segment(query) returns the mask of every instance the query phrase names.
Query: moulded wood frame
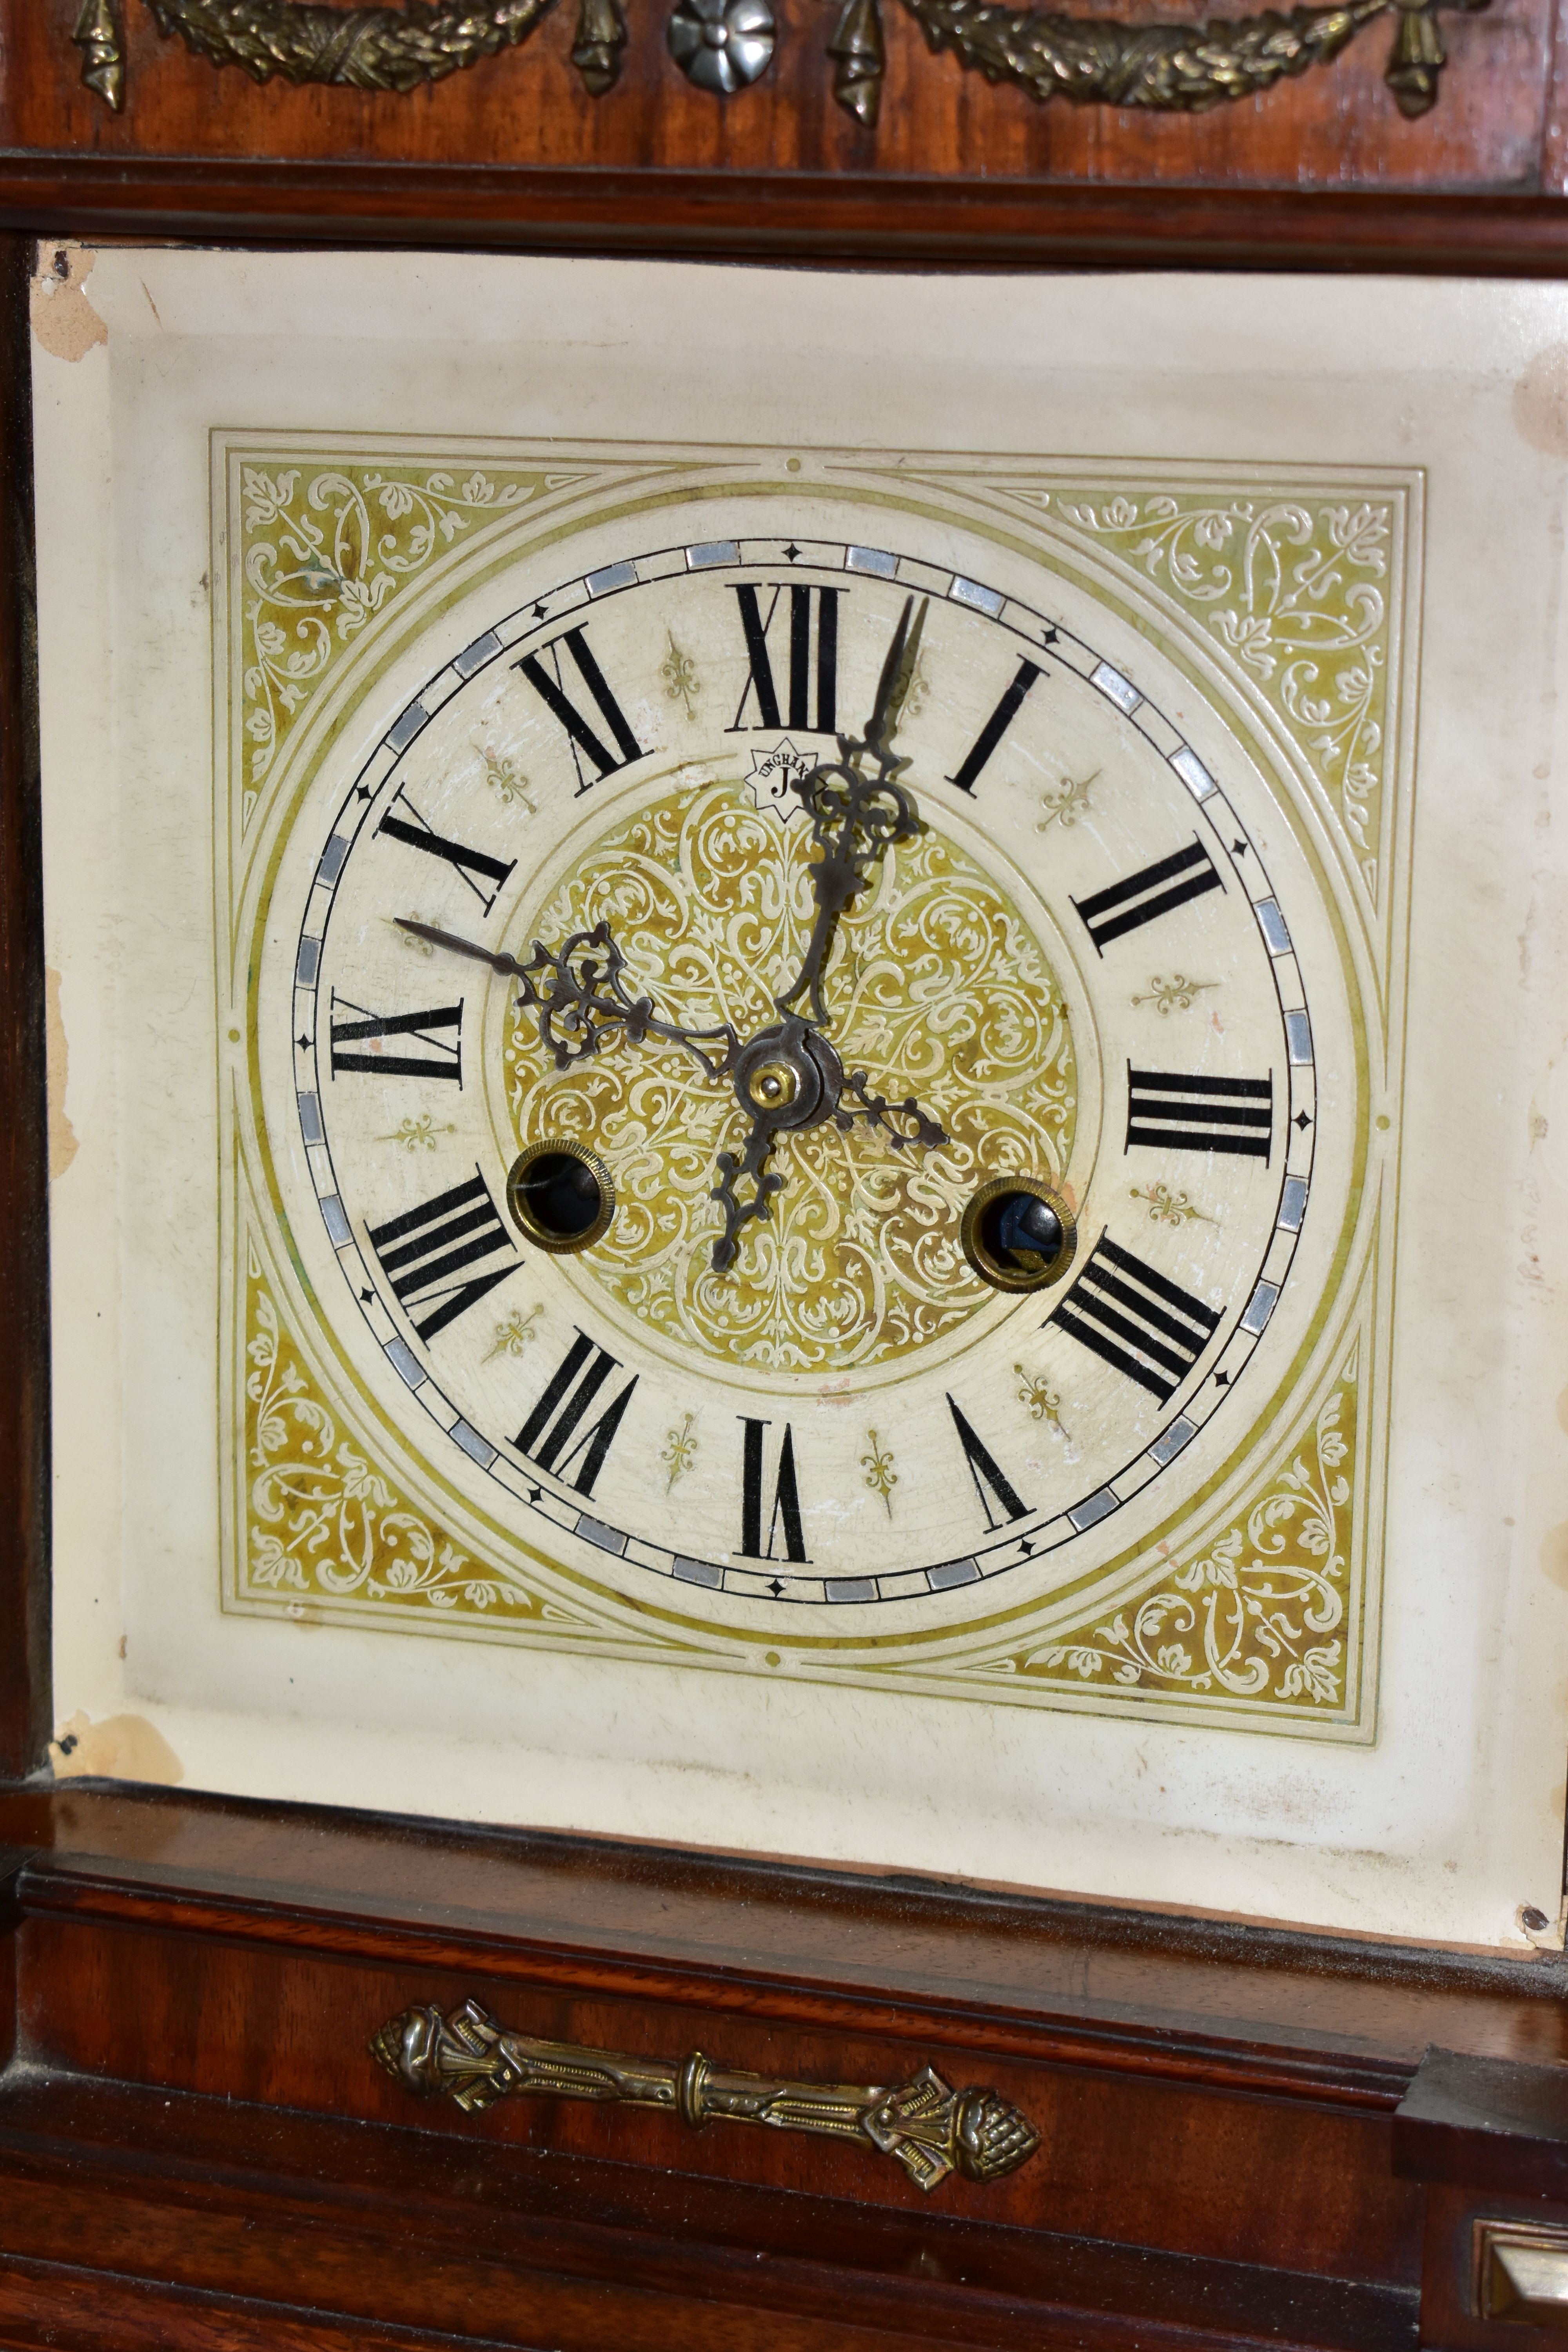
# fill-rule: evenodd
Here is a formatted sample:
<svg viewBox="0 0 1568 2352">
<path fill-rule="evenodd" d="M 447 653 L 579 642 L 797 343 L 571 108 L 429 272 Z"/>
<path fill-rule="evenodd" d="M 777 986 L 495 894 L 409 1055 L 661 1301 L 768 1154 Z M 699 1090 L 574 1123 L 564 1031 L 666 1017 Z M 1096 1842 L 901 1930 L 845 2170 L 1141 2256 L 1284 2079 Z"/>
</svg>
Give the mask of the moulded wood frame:
<svg viewBox="0 0 1568 2352">
<path fill-rule="evenodd" d="M 1568 2047 L 1568 1962 L 1441 1952 L 797 1865 L 48 1779 L 48 1393 L 46 1068 L 28 383 L 30 232 L 262 241 L 413 243 L 879 262 L 1257 264 L 1352 267 L 1561 273 L 1568 264 L 1568 205 L 1552 199 L 1300 197 L 1210 190 L 1165 194 L 1152 232 L 1148 191 L 769 184 L 760 208 L 735 177 L 169 164 L 9 155 L 0 175 L 0 2345 L 347 2351 L 351 2345 L 683 2346 L 685 2352 L 894 2352 L 904 2342 L 1211 2351 L 1261 2342 L 1373 2352 L 1415 2343 L 1423 2189 L 1394 2167 L 1394 2118 L 1431 2042 L 1555 2075 Z M 705 2045 L 731 2064 L 773 2057 L 844 2080 L 851 2064 L 940 2063 L 963 2081 L 995 2077 L 1049 2112 L 1061 2155 L 992 2207 L 964 2194 L 941 2208 L 837 2157 L 808 2194 L 788 2142 L 768 2133 L 677 2144 L 673 2118 L 559 2113 L 476 2128 L 451 2111 L 418 2112 L 364 2059 L 364 2028 L 403 2000 L 476 1991 L 510 2017 L 637 2049 Z M 1179 2218 L 1156 2219 L 1168 2182 Z"/>
</svg>

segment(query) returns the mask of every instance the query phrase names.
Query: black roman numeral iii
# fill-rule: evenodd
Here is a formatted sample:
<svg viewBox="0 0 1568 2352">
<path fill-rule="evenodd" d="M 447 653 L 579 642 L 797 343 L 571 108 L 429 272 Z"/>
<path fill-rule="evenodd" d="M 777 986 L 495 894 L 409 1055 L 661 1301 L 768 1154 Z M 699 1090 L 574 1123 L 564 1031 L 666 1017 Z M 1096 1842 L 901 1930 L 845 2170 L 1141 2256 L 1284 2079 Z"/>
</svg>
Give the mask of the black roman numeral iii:
<svg viewBox="0 0 1568 2352">
<path fill-rule="evenodd" d="M 1194 1366 L 1221 1319 L 1215 1312 L 1103 1235 L 1070 1291 L 1048 1318 L 1110 1365 L 1165 1402 Z"/>
<path fill-rule="evenodd" d="M 1242 1079 L 1198 1075 L 1178 1075 L 1134 1069 L 1129 1065 L 1129 1106 L 1125 1149 L 1142 1144 L 1178 1150 L 1216 1151 L 1268 1160 L 1271 1148 L 1272 1078 Z"/>
<path fill-rule="evenodd" d="M 479 1173 L 471 1179 L 367 1232 L 374 1252 L 421 1339 L 428 1343 L 514 1270 L 519 1259 Z M 466 1272 L 502 1250 L 508 1262 L 482 1272 Z"/>
<path fill-rule="evenodd" d="M 377 835 L 390 837 L 448 863 L 479 900 L 486 913 L 489 912 L 499 891 L 514 869 L 515 861 L 503 863 L 483 852 L 460 845 L 434 831 L 400 788 L 390 809 L 376 827 Z M 402 817 L 395 813 L 400 802 L 407 814 Z M 487 880 L 490 886 L 488 892 L 482 884 Z"/>
<path fill-rule="evenodd" d="M 1225 887 L 1204 845 L 1195 838 L 1191 845 L 1084 899 L 1073 901 L 1100 954 L 1115 939 L 1135 930 L 1213 889 Z"/>
<path fill-rule="evenodd" d="M 773 1547 L 782 1524 L 785 1559 L 794 1563 L 806 1563 L 791 1428 L 786 1423 L 780 1449 L 765 1549 L 763 1540 L 763 1502 L 764 1480 L 764 1433 L 770 1423 L 742 1417 L 743 1445 L 742 1556 L 764 1559 L 775 1558 Z"/>
<path fill-rule="evenodd" d="M 1006 688 L 956 773 L 946 780 L 972 795 L 974 784 L 1037 681 L 1043 674 L 1039 667 L 1027 659 L 1021 659 L 1014 678 Z"/>
<path fill-rule="evenodd" d="M 747 678 L 731 731 L 787 726 L 801 730 L 835 734 L 839 601 L 846 592 L 836 588 L 813 588 L 804 583 L 773 586 L 764 614 L 758 586 L 734 583 L 749 664 Z M 786 593 L 789 599 L 787 719 L 782 718 L 778 688 L 768 639 L 781 600 Z M 816 669 L 815 717 L 810 715 L 813 654 Z M 756 717 L 748 720 L 746 708 L 754 696 Z M 813 596 L 816 600 L 816 621 L 813 628 Z"/>
<path fill-rule="evenodd" d="M 618 1361 L 580 1331 L 516 1439 L 517 1450 L 589 1497 L 638 1381 L 636 1374 L 595 1419 L 584 1425 L 586 1412 Z M 575 1477 L 567 1475 L 577 1464 Z"/>
<path fill-rule="evenodd" d="M 1030 1507 L 1022 1501 L 950 1393 L 947 1400 L 964 1458 L 989 1528 L 994 1532 L 999 1525 L 1027 1517 Z M 993 1513 L 992 1497 L 1002 1511 L 1000 1519 Z"/>
<path fill-rule="evenodd" d="M 442 1079 L 461 1083 L 460 1031 L 463 1006 L 461 1001 L 453 1006 L 395 1015 L 375 1015 L 338 997 L 332 991 L 331 1031 L 332 1076 L 352 1073 Z M 354 1046 L 390 1037 L 409 1037 L 426 1049 L 425 1053 L 351 1050 Z M 341 1022 L 337 1016 L 340 1007 L 359 1017 Z M 450 1040 L 437 1034 L 451 1031 Z"/>
<path fill-rule="evenodd" d="M 644 754 L 589 646 L 583 627 L 573 627 L 548 645 L 521 658 L 515 666 L 521 671 L 567 733 L 580 793 Z M 618 758 L 566 693 L 560 648 L 563 644 L 619 754 Z M 597 775 L 584 775 L 581 753 L 592 761 Z"/>
</svg>

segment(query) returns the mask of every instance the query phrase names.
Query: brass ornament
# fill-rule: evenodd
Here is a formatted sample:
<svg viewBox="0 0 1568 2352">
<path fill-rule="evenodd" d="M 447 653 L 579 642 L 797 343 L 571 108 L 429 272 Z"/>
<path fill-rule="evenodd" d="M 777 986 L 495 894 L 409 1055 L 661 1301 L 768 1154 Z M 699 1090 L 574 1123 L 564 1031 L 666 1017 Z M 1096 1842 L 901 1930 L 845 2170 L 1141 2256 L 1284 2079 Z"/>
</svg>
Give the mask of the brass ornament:
<svg viewBox="0 0 1568 2352">
<path fill-rule="evenodd" d="M 465 2113 L 480 2114 L 510 2093 L 546 2095 L 659 2109 L 696 2129 L 720 2119 L 833 2137 L 897 2159 L 920 2189 L 929 2194 L 953 2172 L 982 2184 L 1016 2170 L 1036 2152 L 1040 2139 L 1028 2119 L 991 2089 L 973 2087 L 956 2093 L 928 2065 L 900 2087 L 803 2082 L 721 2068 L 695 2051 L 683 2061 L 636 2057 L 608 2050 L 545 2041 L 506 2031 L 473 1999 L 444 2014 L 436 2005 L 416 2005 L 390 2021 L 371 2039 L 370 2051 L 394 2079 L 421 2096 L 445 2091 Z"/>
<path fill-rule="evenodd" d="M 1415 120 L 1435 105 L 1447 53 L 1436 20 L 1442 5 L 1479 10 L 1490 0 L 1346 0 L 1196 25 L 1142 24 L 994 5 L 994 0 L 903 0 L 933 53 L 949 52 L 992 82 L 1010 81 L 1035 99 L 1190 113 L 1263 94 L 1280 81 L 1332 62 L 1365 26 L 1393 8 L 1397 31 L 1384 78 L 1403 115 Z M 523 42 L 556 0 L 495 0 L 478 9 L 467 0 L 338 9 L 313 0 L 145 0 L 158 29 L 217 66 L 237 65 L 260 83 L 277 75 L 296 83 L 337 84 L 404 94 Z M 886 52 L 879 0 L 845 0 L 827 44 L 835 100 L 868 129 L 876 124 Z M 735 0 L 753 12 L 726 47 L 744 48 L 750 71 L 708 71 L 720 56 L 681 33 L 693 0 L 680 0 L 669 25 L 670 47 L 681 70 L 721 96 L 756 78 L 773 53 L 764 0 Z M 83 52 L 82 80 L 117 111 L 124 105 L 124 0 L 85 0 L 71 37 Z M 618 0 L 581 0 L 572 60 L 595 98 L 614 86 L 627 33 Z"/>
<path fill-rule="evenodd" d="M 1017 1295 L 1046 1287 L 1058 1281 L 1071 1264 L 1077 1249 L 1077 1223 L 1064 1197 L 1051 1185 L 1029 1175 L 1013 1174 L 991 1179 L 978 1188 L 964 1208 L 960 1229 L 961 1246 L 970 1268 L 993 1289 Z M 998 1215 L 1029 1203 L 1029 1213 L 1037 1216 L 1044 1211 L 1043 1231 L 996 1232 Z"/>
<path fill-rule="evenodd" d="M 509 1213 L 530 1244 L 551 1255 L 570 1255 L 593 1245 L 609 1230 L 616 1211 L 615 1182 L 603 1160 L 577 1138 L 546 1137 L 529 1146 L 513 1163 L 507 1180 L 506 1197 Z M 563 1177 L 567 1180 L 564 1223 L 559 1214 Z M 578 1186 L 570 1186 L 572 1176 L 579 1178 Z"/>
</svg>

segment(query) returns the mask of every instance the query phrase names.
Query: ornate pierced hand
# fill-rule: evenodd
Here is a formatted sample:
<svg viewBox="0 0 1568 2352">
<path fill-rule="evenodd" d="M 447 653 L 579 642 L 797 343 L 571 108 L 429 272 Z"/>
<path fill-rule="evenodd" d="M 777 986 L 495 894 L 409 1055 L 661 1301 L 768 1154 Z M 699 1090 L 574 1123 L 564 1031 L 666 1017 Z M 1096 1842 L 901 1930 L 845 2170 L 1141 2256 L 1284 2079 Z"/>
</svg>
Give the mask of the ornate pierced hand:
<svg viewBox="0 0 1568 2352">
<path fill-rule="evenodd" d="M 800 970 L 790 989 L 774 1000 L 784 1019 L 749 1042 L 731 1066 L 737 1097 L 752 1123 L 742 1153 L 721 1152 L 717 1164 L 721 1179 L 712 1194 L 724 1211 L 724 1234 L 714 1244 L 712 1265 L 721 1271 L 734 1262 L 740 1228 L 751 1219 L 765 1217 L 783 1179 L 762 1171 L 775 1134 L 805 1129 L 829 1117 L 845 1132 L 859 1118 L 887 1133 L 895 1149 L 914 1141 L 934 1147 L 948 1138 L 910 1097 L 894 1107 L 869 1092 L 866 1072 L 845 1073 L 837 1055 L 816 1024 L 826 1024 L 822 982 L 837 919 L 887 851 L 920 829 L 913 800 L 894 779 L 910 763 L 887 749 L 914 675 L 927 604 L 911 622 L 914 597 L 906 600 L 884 664 L 874 707 L 862 739 L 839 735 L 839 757 L 791 780 L 806 808 L 820 856 L 810 871 L 817 912 Z M 808 988 L 812 1005 L 809 1020 L 789 1010 Z M 752 1181 L 751 1196 L 743 1201 L 735 1187 L 742 1178 Z M 862 1107 L 846 1110 L 841 1098 L 847 1087 Z M 868 756 L 878 763 L 874 777 L 861 767 Z"/>
<path fill-rule="evenodd" d="M 570 936 L 559 950 L 536 941 L 527 963 L 413 919 L 397 918 L 399 927 L 414 936 L 483 963 L 502 975 L 520 980 L 519 1004 L 536 1009 L 541 1037 L 561 1071 L 596 1054 L 609 1032 L 618 1029 L 634 1044 L 649 1035 L 687 1047 L 710 1078 L 721 1078 L 731 1070 L 741 1041 L 729 1023 L 696 1031 L 658 1019 L 648 997 L 632 998 L 621 981 L 626 964 L 606 920 Z"/>
</svg>

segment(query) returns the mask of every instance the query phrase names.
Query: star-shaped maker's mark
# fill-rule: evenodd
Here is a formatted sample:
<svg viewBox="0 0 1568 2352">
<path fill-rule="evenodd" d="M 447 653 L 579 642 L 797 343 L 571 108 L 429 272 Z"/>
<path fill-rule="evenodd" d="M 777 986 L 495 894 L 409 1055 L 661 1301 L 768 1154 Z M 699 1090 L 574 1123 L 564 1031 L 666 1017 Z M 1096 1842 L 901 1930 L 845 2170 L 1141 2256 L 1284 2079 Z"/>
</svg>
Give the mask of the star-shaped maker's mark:
<svg viewBox="0 0 1568 2352">
<path fill-rule="evenodd" d="M 1304 1109 L 1298 1113 L 1293 1122 L 1303 1134 L 1306 1129 L 1313 1122 Z"/>
</svg>

